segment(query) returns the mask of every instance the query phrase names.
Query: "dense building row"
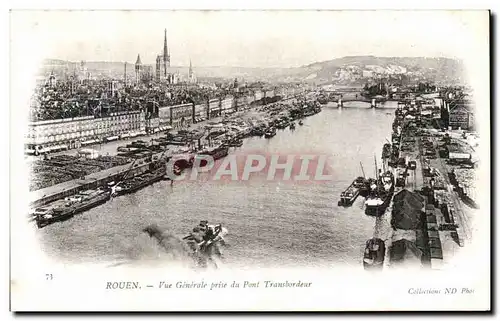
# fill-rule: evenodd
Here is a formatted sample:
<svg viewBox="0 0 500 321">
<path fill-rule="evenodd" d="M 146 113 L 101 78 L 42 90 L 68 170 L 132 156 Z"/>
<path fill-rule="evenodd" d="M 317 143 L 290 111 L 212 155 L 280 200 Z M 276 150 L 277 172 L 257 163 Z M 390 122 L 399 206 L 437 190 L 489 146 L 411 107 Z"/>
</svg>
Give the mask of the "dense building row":
<svg viewBox="0 0 500 321">
<path fill-rule="evenodd" d="M 145 101 L 154 101 L 163 106 L 169 106 L 194 101 L 209 99 L 225 95 L 224 90 L 217 88 L 206 89 L 195 85 L 197 81 L 191 62 L 187 79 L 183 84 L 179 83 L 179 75 L 170 72 L 170 54 L 167 43 L 167 34 L 165 29 L 163 52 L 157 55 L 155 69 L 150 65 L 143 64 L 139 54 L 134 67 L 130 68 L 124 62 L 123 79 L 104 77 L 95 80 L 89 72 L 84 62 L 73 68 L 72 72 L 66 70 L 63 77 L 57 77 L 53 69 L 46 79 L 38 79 L 38 85 L 32 98 L 30 117 L 31 121 L 44 120 L 50 120 L 88 116 L 107 116 L 112 112 L 133 111 L 140 111 L 143 107 Z M 130 76 L 130 71 L 134 71 L 134 77 Z"/>
<path fill-rule="evenodd" d="M 26 138 L 26 152 L 30 154 L 41 154 L 48 152 L 76 148 L 95 143 L 113 140 L 127 135 L 128 137 L 146 134 L 145 129 L 146 122 L 144 112 L 131 111 L 129 112 L 113 113 L 107 117 L 97 118 L 89 116 L 34 122 L 29 122 Z"/>
<path fill-rule="evenodd" d="M 104 116 L 90 116 L 31 122 L 29 123 L 26 138 L 26 153 L 31 154 L 41 154 L 53 151 L 76 148 L 94 143 L 149 134 L 164 130 L 169 126 L 176 128 L 182 128 L 198 122 L 249 108 L 254 105 L 265 103 L 266 99 L 274 98 L 278 99 L 291 97 L 301 93 L 306 89 L 296 86 L 262 90 L 254 90 L 244 95 L 230 96 L 209 99 L 171 106 L 160 106 L 157 102 L 151 101 L 144 103 L 144 108 L 138 111 L 133 110 L 109 113 Z"/>
<path fill-rule="evenodd" d="M 190 73 L 193 84 L 180 84 L 176 85 L 156 83 L 146 85 L 142 83 L 132 86 L 127 85 L 128 80 L 123 81 L 114 79 L 90 80 L 83 83 L 75 83 L 70 80 L 57 81 L 52 75 L 45 84 L 37 88 L 32 98 L 30 116 L 30 121 L 50 120 L 88 116 L 99 117 L 105 117 L 114 112 L 133 111 L 140 111 L 144 109 L 146 102 L 154 101 L 161 106 L 171 106 L 188 103 L 200 103 L 212 99 L 218 99 L 232 96 L 259 95 L 259 91 L 275 89 L 269 85 L 257 83 L 240 85 L 237 81 L 220 84 L 194 84 L 195 78 L 194 73 Z"/>
</svg>

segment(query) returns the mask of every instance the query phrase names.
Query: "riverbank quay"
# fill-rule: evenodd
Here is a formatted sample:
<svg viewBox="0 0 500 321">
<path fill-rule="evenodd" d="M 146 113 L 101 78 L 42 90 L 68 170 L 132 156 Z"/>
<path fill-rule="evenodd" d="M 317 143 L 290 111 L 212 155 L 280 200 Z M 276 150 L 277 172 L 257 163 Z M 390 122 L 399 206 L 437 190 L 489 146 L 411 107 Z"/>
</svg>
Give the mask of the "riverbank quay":
<svg viewBox="0 0 500 321">
<path fill-rule="evenodd" d="M 192 97 L 177 104 L 142 99 L 141 103 L 134 106 L 134 110 L 127 108 L 123 109 L 123 102 L 117 104 L 117 108 L 97 113 L 89 113 L 89 108 L 81 111 L 79 117 L 63 114 L 68 117 L 58 118 L 37 119 L 37 117 L 28 123 L 28 129 L 25 139 L 25 154 L 33 156 L 49 155 L 63 151 L 95 146 L 109 142 L 130 138 L 143 137 L 171 129 L 181 129 L 193 124 L 257 107 L 307 94 L 312 89 L 305 86 L 293 86 L 293 88 L 270 88 L 266 86 L 259 89 L 239 91 L 231 94 L 226 93 L 221 95 L 200 97 Z"/>
<path fill-rule="evenodd" d="M 200 108 L 194 110 L 196 114 L 191 115 L 192 111 L 189 107 L 187 111 L 188 116 L 182 118 L 189 119 L 194 117 L 196 121 L 185 121 L 181 123 L 175 123 L 176 114 L 170 115 L 170 109 L 176 110 L 177 106 L 169 107 L 167 112 L 160 112 L 161 116 L 168 118 L 166 123 L 160 126 L 163 130 L 155 130 L 150 132 L 142 131 L 135 131 L 132 133 L 127 133 L 113 137 L 113 140 L 103 139 L 96 139 L 85 142 L 85 146 L 80 146 L 83 148 L 96 150 L 100 155 L 114 156 L 118 155 L 117 148 L 125 143 L 129 143 L 139 139 L 149 141 L 162 136 L 172 130 L 194 130 L 205 127 L 208 123 L 219 123 L 222 119 L 233 116 L 250 114 L 277 103 L 268 103 L 260 105 L 254 103 L 250 104 L 246 103 L 240 105 L 238 109 L 225 110 L 212 115 L 209 118 L 200 116 L 206 113 L 206 109 Z M 58 150 L 54 150 L 46 154 L 48 157 L 62 155 L 74 155 L 78 153 L 78 148 L 74 147 L 70 149 Z M 302 95 L 294 94 L 282 98 L 278 103 L 288 103 L 297 101 Z M 43 155 L 36 156 L 26 154 L 25 159 L 30 163 L 37 160 L 42 159 Z M 202 107 L 207 108 L 207 106 L 203 105 Z M 175 125 L 174 129 L 171 125 Z"/>
<path fill-rule="evenodd" d="M 462 197 L 452 174 L 459 172 L 462 176 L 469 175 L 469 184 L 474 185 L 473 173 L 476 166 L 467 155 L 471 148 L 455 142 L 456 134 L 446 130 L 432 128 L 435 123 L 431 118 L 421 117 L 419 105 L 401 104 L 395 112 L 391 144 L 392 154 L 387 164 L 396 176 L 396 189 L 389 209 L 391 228 L 382 236 L 379 232 L 377 237 L 384 239 L 388 250 L 386 254 L 386 266 L 425 267 L 435 269 L 440 269 L 446 266 L 461 247 L 465 246 L 472 236 L 471 220 L 475 208 Z M 446 152 L 453 146 L 453 153 Z"/>
<path fill-rule="evenodd" d="M 220 144 L 221 140 L 247 136 L 252 128 L 259 125 L 261 121 L 270 121 L 275 118 L 269 115 L 269 110 L 277 110 L 288 111 L 298 106 L 295 99 L 285 101 L 231 114 L 224 117 L 219 117 L 206 121 L 192 124 L 184 130 L 184 137 L 193 136 L 188 133 L 198 133 L 198 144 L 193 140 L 182 141 L 179 146 L 166 144 L 162 146 L 156 144 L 155 140 L 169 136 L 156 135 L 149 141 L 136 141 L 131 143 L 141 147 L 137 151 L 126 156 L 129 160 L 126 164 L 83 175 L 77 179 L 73 179 L 30 192 L 29 196 L 31 207 L 41 206 L 59 199 L 70 196 L 80 191 L 100 187 L 112 182 L 125 176 L 130 179 L 143 174 L 153 165 L 159 162 L 164 162 L 173 157 L 183 157 L 189 160 L 199 153 L 203 153 L 203 149 L 210 144 Z M 120 154 L 119 150 L 125 146 L 117 146 L 117 142 L 111 142 L 109 146 L 105 146 L 109 151 L 105 157 L 113 157 Z M 206 128 L 215 126 L 224 129 L 218 137 L 208 139 L 207 135 L 214 133 Z M 246 127 L 232 126 L 239 123 L 245 123 Z M 141 152 L 148 149 L 147 153 Z M 300 110 L 304 109 L 302 105 Z M 242 131 L 246 132 L 240 135 Z"/>
<path fill-rule="evenodd" d="M 38 190 L 30 192 L 29 197 L 29 202 L 31 207 L 37 207 L 74 194 L 80 191 L 99 187 L 105 185 L 126 174 L 130 177 L 142 174 L 148 169 L 151 163 L 147 162 L 142 162 L 132 165 L 132 161 L 127 164 L 110 168 L 105 170 L 89 174 L 79 179 L 74 179 L 70 180 Z M 157 153 L 155 156 L 161 155 L 161 153 Z M 174 155 L 172 153 L 167 156 Z"/>
</svg>

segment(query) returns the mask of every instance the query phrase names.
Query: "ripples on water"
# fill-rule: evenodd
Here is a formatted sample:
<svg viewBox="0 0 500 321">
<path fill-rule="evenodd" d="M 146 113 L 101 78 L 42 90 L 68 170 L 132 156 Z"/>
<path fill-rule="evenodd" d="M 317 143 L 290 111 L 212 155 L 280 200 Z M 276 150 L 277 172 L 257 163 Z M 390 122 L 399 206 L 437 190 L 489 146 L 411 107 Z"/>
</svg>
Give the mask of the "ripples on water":
<svg viewBox="0 0 500 321">
<path fill-rule="evenodd" d="M 363 198 L 358 198 L 351 208 L 337 207 L 338 195 L 351 183 L 354 178 L 361 175 L 360 160 L 367 175 L 374 175 L 374 152 L 379 160 L 383 143 L 389 138 L 393 116 L 383 109 L 349 108 L 337 109 L 326 106 L 321 113 L 305 119 L 304 124 L 292 132 L 288 129 L 279 131 L 275 137 L 269 140 L 262 138 L 248 138 L 241 148 L 233 149 L 231 153 L 242 154 L 249 150 L 267 153 L 298 153 L 312 150 L 330 155 L 335 181 L 313 184 L 301 184 L 270 182 L 258 178 L 244 184 L 240 182 L 209 182 L 195 181 L 178 183 L 171 187 L 169 182 L 160 182 L 145 188 L 132 195 L 119 197 L 65 222 L 57 223 L 38 230 L 47 253 L 54 257 L 73 262 L 102 262 L 111 265 L 156 265 L 170 259 L 171 255 L 162 250 L 156 242 L 140 231 L 147 225 L 155 222 L 173 235 L 183 236 L 202 219 L 224 224 L 230 230 L 226 240 L 231 245 L 223 250 L 226 267 L 285 267 L 350 265 L 354 268 L 362 268 L 361 261 L 365 241 L 373 235 L 375 219 L 365 215 L 362 209 Z"/>
</svg>

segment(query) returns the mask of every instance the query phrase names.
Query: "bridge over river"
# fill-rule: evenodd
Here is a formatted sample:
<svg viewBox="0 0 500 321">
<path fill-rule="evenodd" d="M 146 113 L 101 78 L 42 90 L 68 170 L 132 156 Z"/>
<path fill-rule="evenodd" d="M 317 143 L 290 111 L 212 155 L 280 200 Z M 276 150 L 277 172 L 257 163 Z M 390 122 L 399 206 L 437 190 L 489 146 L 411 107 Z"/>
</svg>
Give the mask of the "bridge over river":
<svg viewBox="0 0 500 321">
<path fill-rule="evenodd" d="M 351 107 L 349 106 L 361 107 L 365 104 L 370 104 L 366 107 L 373 108 L 397 108 L 397 101 L 393 101 L 384 96 L 379 95 L 374 97 L 366 97 L 362 95 L 362 88 L 337 88 L 339 89 L 327 90 L 326 91 L 329 95 L 329 102 L 332 102 L 338 106 L 336 107 Z"/>
</svg>

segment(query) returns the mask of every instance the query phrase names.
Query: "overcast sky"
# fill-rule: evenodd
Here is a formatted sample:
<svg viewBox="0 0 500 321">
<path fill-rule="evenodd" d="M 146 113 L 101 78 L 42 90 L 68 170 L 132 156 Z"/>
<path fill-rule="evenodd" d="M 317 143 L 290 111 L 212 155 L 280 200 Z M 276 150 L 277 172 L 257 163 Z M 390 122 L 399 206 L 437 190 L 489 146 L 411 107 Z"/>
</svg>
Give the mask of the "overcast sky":
<svg viewBox="0 0 500 321">
<path fill-rule="evenodd" d="M 482 45 L 488 38 L 488 27 L 487 12 L 433 11 L 251 11 L 61 11 L 18 11 L 11 14 L 11 34 L 12 54 L 79 61 L 122 61 L 135 62 L 138 53 L 144 63 L 153 64 L 156 56 L 163 49 L 163 29 L 167 28 L 172 65 L 188 65 L 191 57 L 194 66 L 293 67 L 350 55 L 451 57 L 460 58 L 473 55 L 474 46 Z"/>
</svg>

